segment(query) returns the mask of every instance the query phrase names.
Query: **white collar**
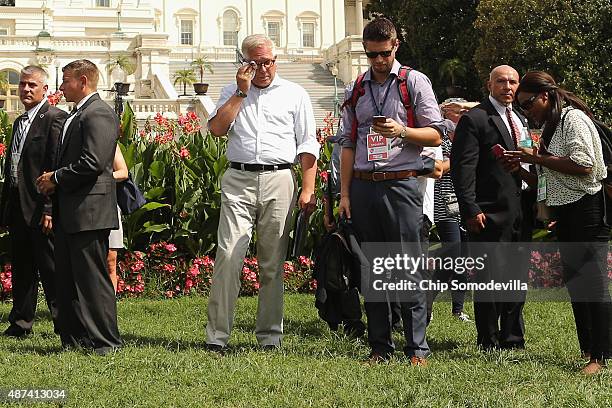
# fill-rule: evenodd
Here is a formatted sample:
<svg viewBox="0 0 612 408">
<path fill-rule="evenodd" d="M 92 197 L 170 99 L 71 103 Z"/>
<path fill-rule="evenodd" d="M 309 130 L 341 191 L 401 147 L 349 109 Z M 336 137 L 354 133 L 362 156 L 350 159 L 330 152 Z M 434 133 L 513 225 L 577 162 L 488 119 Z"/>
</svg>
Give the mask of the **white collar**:
<svg viewBox="0 0 612 408">
<path fill-rule="evenodd" d="M 495 99 L 489 94 L 489 99 L 492 104 L 500 115 L 505 115 L 506 113 L 506 109 L 509 108 L 512 112 L 512 103 L 507 106 L 504 105 Z"/>
<path fill-rule="evenodd" d="M 43 105 L 47 102 L 47 98 L 45 96 L 39 103 L 27 111 L 28 121 L 32 122 L 38 112 Z"/>
<path fill-rule="evenodd" d="M 76 106 L 76 110 L 80 109 L 93 95 L 97 94 L 97 92 L 95 91 L 82 98 Z"/>
</svg>

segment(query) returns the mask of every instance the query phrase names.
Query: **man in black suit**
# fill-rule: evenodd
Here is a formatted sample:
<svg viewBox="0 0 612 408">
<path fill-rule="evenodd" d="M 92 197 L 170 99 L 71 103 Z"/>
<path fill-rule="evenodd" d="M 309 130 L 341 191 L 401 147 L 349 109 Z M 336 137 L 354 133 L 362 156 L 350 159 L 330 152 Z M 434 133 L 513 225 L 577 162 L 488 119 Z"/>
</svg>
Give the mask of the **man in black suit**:
<svg viewBox="0 0 612 408">
<path fill-rule="evenodd" d="M 69 102 L 74 102 L 76 106 L 64 125 L 58 150 L 55 171 L 45 173 L 37 179 L 41 191 L 48 195 L 54 193 L 55 242 L 60 336 L 64 347 L 82 347 L 103 355 L 122 346 L 122 342 L 118 331 L 115 293 L 107 269 L 108 238 L 110 229 L 118 229 L 116 190 L 112 167 L 119 127 L 118 117 L 96 92 L 99 72 L 95 64 L 87 60 L 76 60 L 62 68 L 63 82 L 60 88 Z"/>
<path fill-rule="evenodd" d="M 516 150 L 528 136 L 526 119 L 511 106 L 519 83 L 518 72 L 510 66 L 504 65 L 492 69 L 487 86 L 491 94 L 479 104 L 463 115 L 457 126 L 451 152 L 451 174 L 461 213 L 471 242 L 514 242 L 519 240 L 521 220 L 521 181 L 518 171 L 508 172 L 496 157 L 494 146 L 499 144 L 506 150 Z M 474 307 L 475 321 L 478 335 L 477 344 L 484 349 L 500 348 L 524 348 L 524 325 L 522 314 L 524 302 L 519 300 L 507 302 L 496 301 L 488 293 L 476 292 L 474 296 Z M 487 260 L 487 268 L 477 273 L 476 280 L 487 281 L 496 274 L 500 274 L 509 263 L 507 247 L 496 245 Z"/>
<path fill-rule="evenodd" d="M 11 246 L 13 306 L 9 316 L 10 325 L 4 332 L 5 336 L 22 337 L 31 333 L 36 309 L 39 278 L 42 283 L 48 307 L 57 330 L 56 320 L 57 316 L 52 227 L 52 201 L 38 192 L 35 183 L 37 177 L 43 172 L 52 168 L 59 136 L 67 114 L 54 106 L 50 106 L 46 98 L 48 75 L 42 68 L 34 66 L 27 66 L 20 72 L 19 97 L 26 110 L 14 123 L 11 141 L 5 163 L 4 172 L 6 178 L 2 190 L 2 198 L 0 204 L 1 224 L 9 228 Z"/>
</svg>

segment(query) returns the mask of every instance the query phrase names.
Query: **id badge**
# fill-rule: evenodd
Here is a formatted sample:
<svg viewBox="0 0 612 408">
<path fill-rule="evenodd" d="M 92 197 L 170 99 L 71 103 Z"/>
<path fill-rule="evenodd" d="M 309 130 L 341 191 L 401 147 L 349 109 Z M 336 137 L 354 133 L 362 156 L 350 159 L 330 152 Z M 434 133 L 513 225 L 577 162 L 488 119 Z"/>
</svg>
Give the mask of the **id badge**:
<svg viewBox="0 0 612 408">
<path fill-rule="evenodd" d="M 522 127 L 521 135 L 521 139 L 519 142 L 519 147 L 526 148 L 531 148 L 532 146 L 532 139 L 527 127 Z"/>
<path fill-rule="evenodd" d="M 367 159 L 369 161 L 373 161 L 388 160 L 389 158 L 391 146 L 390 139 L 383 136 L 377 133 L 374 133 L 371 128 L 367 136 L 367 152 L 368 150 Z"/>
<path fill-rule="evenodd" d="M 541 173 L 538 177 L 537 198 L 538 203 L 539 202 L 547 200 L 546 199 L 547 191 L 546 179 L 544 175 L 542 174 Z"/>
</svg>

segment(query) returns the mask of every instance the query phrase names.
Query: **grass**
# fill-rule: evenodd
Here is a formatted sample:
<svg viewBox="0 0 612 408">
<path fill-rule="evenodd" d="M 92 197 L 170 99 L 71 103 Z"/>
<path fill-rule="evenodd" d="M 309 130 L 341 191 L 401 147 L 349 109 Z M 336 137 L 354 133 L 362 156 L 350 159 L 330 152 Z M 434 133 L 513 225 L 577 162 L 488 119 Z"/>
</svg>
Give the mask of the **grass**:
<svg viewBox="0 0 612 408">
<path fill-rule="evenodd" d="M 126 346 L 120 352 L 103 357 L 76 351 L 60 352 L 58 338 L 53 335 L 49 315 L 42 303 L 34 335 L 22 340 L 0 338 L 0 389 L 64 387 L 70 392 L 66 406 L 75 407 L 345 407 L 405 406 L 410 407 L 612 407 L 612 367 L 590 379 L 577 373 L 581 365 L 570 305 L 563 303 L 530 303 L 525 307 L 528 351 L 479 352 L 474 345 L 476 332 L 473 323 L 464 323 L 450 317 L 450 303 L 436 303 L 433 321 L 428 332 L 429 343 L 434 353 L 427 368 L 410 367 L 400 353 L 388 364 L 368 366 L 361 362 L 369 351 L 367 345 L 330 331 L 317 316 L 311 295 L 286 295 L 285 337 L 281 351 L 263 351 L 257 348 L 254 334 L 256 298 L 240 298 L 230 352 L 222 357 L 204 350 L 204 330 L 206 319 L 206 299 L 194 297 L 171 300 L 123 300 L 119 302 L 119 324 Z M 5 323 L 11 304 L 0 304 L 0 319 Z M 472 316 L 472 304 L 468 302 L 466 311 Z M 398 351 L 404 342 L 397 335 Z"/>
</svg>

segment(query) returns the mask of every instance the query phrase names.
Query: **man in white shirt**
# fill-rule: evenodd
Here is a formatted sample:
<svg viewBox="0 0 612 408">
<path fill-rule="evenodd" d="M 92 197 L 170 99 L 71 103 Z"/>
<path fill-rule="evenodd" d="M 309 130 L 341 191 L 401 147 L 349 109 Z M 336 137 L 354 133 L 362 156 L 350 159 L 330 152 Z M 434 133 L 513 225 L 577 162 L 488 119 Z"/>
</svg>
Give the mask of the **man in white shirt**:
<svg viewBox="0 0 612 408">
<path fill-rule="evenodd" d="M 246 63 L 237 70 L 236 84 L 227 85 L 222 91 L 217 107 L 207 125 L 214 136 L 228 136 L 227 155 L 231 165 L 222 178 L 222 201 L 218 235 L 218 245 L 208 307 L 207 345 L 210 350 L 222 351 L 228 343 L 233 323 L 235 305 L 240 289 L 240 274 L 253 229 L 257 229 L 257 253 L 259 268 L 259 298 L 256 328 L 257 341 L 264 348 L 279 348 L 283 331 L 283 294 L 282 265 L 285 259 L 292 214 L 296 196 L 296 183 L 291 169 L 298 156 L 302 170 L 302 189 L 298 201 L 299 208 L 308 212 L 314 209 L 316 202 L 314 191 L 317 159 L 320 147 L 316 139 L 314 116 L 309 96 L 303 88 L 276 75 L 276 61 L 273 42 L 265 36 L 256 34 L 246 37 L 241 45 Z"/>
</svg>

